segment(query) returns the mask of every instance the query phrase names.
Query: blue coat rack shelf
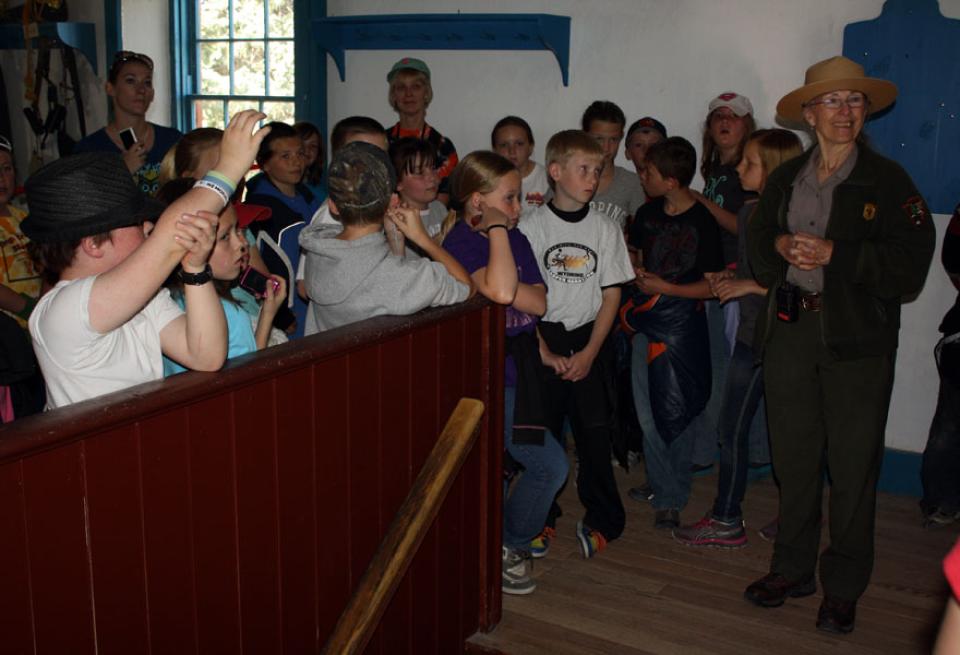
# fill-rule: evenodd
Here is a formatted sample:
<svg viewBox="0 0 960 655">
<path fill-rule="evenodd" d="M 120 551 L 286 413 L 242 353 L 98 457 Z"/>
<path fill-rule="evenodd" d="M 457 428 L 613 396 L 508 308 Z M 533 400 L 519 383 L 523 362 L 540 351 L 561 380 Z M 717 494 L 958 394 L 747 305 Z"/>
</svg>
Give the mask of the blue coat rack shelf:
<svg viewBox="0 0 960 655">
<path fill-rule="evenodd" d="M 341 81 L 345 81 L 345 50 L 550 50 L 554 55 L 560 68 L 564 86 L 568 86 L 569 66 L 570 17 L 542 14 L 403 14 L 398 15 L 350 16 L 325 17 L 313 21 L 312 35 L 315 43 L 332 57 L 337 67 Z"/>
<path fill-rule="evenodd" d="M 59 40 L 67 45 L 80 51 L 90 63 L 95 72 L 97 68 L 97 49 L 95 27 L 94 23 L 62 22 L 37 23 L 38 37 L 46 37 Z M 25 49 L 23 26 L 19 24 L 0 24 L 0 49 L 7 49 L 20 50 Z"/>
</svg>

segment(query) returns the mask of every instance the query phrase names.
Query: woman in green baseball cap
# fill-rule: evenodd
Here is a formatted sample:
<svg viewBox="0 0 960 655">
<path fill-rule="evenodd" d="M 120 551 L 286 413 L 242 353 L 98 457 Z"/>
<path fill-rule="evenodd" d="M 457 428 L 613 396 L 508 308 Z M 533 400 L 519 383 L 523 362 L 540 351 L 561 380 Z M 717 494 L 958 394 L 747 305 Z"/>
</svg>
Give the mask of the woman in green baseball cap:
<svg viewBox="0 0 960 655">
<path fill-rule="evenodd" d="M 387 74 L 387 80 L 389 84 L 389 103 L 399 116 L 399 121 L 386 132 L 390 144 L 402 138 L 411 137 L 431 142 L 437 154 L 436 167 L 440 182 L 438 199 L 446 205 L 449 199 L 447 176 L 451 173 L 459 161 L 455 146 L 451 141 L 425 121 L 426 111 L 433 97 L 430 69 L 424 61 L 410 57 L 404 57 L 395 63 Z"/>
</svg>

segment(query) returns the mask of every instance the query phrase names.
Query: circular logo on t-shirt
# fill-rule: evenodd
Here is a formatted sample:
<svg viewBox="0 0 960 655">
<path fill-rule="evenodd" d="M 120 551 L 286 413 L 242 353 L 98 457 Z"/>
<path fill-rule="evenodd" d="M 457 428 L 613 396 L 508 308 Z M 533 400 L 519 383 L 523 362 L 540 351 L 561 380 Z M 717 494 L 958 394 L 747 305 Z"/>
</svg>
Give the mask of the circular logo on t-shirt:
<svg viewBox="0 0 960 655">
<path fill-rule="evenodd" d="M 565 283 L 582 283 L 596 273 L 597 265 L 597 257 L 595 252 L 590 248 L 584 245 L 575 243 L 560 243 L 549 248 L 544 255 L 544 267 L 552 278 Z"/>
</svg>

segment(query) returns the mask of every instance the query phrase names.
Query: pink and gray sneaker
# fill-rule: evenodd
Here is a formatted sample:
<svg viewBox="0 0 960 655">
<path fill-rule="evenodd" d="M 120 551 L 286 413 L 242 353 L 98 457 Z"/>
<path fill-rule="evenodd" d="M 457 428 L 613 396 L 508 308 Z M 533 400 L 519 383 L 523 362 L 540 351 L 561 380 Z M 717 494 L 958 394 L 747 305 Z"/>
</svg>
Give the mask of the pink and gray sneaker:
<svg viewBox="0 0 960 655">
<path fill-rule="evenodd" d="M 744 548 L 747 544 L 747 536 L 742 520 L 731 522 L 724 522 L 714 519 L 709 513 L 699 521 L 691 525 L 684 526 L 674 529 L 672 533 L 675 540 L 684 545 L 728 549 Z"/>
</svg>

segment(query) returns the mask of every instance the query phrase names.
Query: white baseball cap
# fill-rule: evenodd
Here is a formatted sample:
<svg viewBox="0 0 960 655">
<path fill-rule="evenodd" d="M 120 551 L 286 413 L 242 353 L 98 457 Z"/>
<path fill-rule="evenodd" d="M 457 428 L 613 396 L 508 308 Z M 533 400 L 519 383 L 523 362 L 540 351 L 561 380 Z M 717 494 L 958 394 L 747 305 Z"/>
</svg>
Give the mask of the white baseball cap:
<svg viewBox="0 0 960 655">
<path fill-rule="evenodd" d="M 720 94 L 709 103 L 708 112 L 711 113 L 717 109 L 725 107 L 731 109 L 737 117 L 741 117 L 754 114 L 752 105 L 749 99 L 741 95 L 734 92 L 725 92 Z"/>
</svg>

